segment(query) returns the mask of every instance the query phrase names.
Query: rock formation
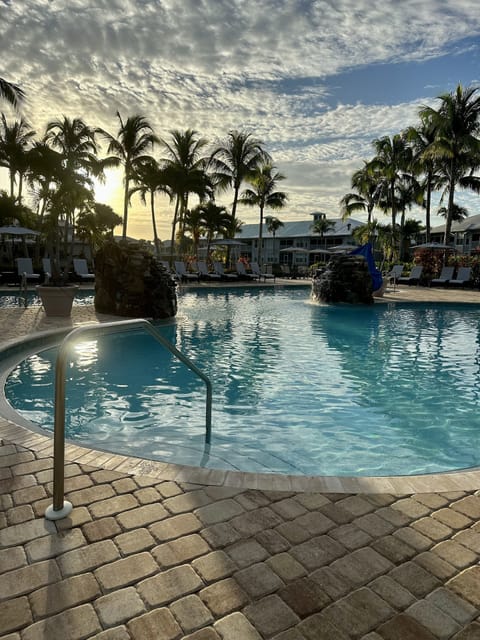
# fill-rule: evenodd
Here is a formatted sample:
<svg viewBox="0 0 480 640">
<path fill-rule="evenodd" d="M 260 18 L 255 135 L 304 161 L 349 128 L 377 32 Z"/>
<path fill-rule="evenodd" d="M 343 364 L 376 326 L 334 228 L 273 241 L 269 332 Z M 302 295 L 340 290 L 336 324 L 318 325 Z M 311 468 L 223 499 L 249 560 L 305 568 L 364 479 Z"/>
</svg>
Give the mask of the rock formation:
<svg viewBox="0 0 480 640">
<path fill-rule="evenodd" d="M 312 296 L 315 300 L 328 303 L 370 304 L 374 303 L 372 292 L 372 280 L 366 260 L 361 255 L 333 255 L 324 272 L 318 275 L 314 280 L 312 288 Z"/>
<path fill-rule="evenodd" d="M 138 243 L 124 242 L 117 243 L 112 241 L 106 244 L 97 252 L 95 262 L 95 308 L 97 312 L 127 317 L 140 317 L 156 319 L 165 319 L 175 316 L 177 312 L 177 301 L 175 283 L 156 258 Z"/>
</svg>

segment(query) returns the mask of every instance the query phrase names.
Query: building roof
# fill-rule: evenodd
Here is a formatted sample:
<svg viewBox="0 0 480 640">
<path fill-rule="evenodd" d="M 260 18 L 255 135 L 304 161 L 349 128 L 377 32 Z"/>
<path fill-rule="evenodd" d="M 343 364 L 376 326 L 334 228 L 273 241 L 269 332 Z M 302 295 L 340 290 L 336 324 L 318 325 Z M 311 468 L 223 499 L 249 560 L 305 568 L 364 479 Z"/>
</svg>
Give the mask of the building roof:
<svg viewBox="0 0 480 640">
<path fill-rule="evenodd" d="M 453 233 L 458 232 L 463 232 L 467 231 L 480 230 L 480 214 L 476 215 L 470 216 L 460 221 L 453 221 L 451 230 Z M 431 229 L 431 233 L 444 233 L 445 229 L 445 224 L 443 224 L 438 226 Z"/>
<path fill-rule="evenodd" d="M 285 222 L 283 226 L 276 230 L 275 237 L 279 239 L 283 238 L 306 237 L 317 237 L 320 235 L 315 233 L 312 228 L 313 224 L 312 220 Z M 334 225 L 332 228 L 324 233 L 322 237 L 343 236 L 350 236 L 355 229 L 365 223 L 351 218 L 345 220 L 339 219 L 329 219 Z M 235 237 L 240 240 L 245 239 L 258 238 L 258 223 L 244 224 L 240 233 L 236 233 Z M 273 233 L 269 232 L 264 224 L 263 234 L 263 238 L 273 237 Z"/>
</svg>

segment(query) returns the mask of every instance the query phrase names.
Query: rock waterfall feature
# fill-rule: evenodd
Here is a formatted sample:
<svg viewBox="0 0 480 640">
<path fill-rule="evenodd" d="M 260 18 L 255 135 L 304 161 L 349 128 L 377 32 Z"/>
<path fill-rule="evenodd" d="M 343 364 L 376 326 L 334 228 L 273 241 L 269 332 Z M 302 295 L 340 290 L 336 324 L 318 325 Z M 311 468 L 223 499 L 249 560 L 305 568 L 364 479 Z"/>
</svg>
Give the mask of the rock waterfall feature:
<svg viewBox="0 0 480 640">
<path fill-rule="evenodd" d="M 373 304 L 372 279 L 367 262 L 362 255 L 333 255 L 330 260 L 325 270 L 314 278 L 312 289 L 312 297 L 319 302 L 331 303 Z"/>
</svg>

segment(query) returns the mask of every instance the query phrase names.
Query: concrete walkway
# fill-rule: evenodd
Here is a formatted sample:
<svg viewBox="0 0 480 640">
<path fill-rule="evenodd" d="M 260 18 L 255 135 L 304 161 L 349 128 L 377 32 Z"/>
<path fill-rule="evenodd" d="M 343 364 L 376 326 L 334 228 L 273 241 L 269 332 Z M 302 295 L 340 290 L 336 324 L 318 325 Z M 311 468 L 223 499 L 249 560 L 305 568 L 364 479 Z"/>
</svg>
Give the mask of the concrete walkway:
<svg viewBox="0 0 480 640">
<path fill-rule="evenodd" d="M 52 444 L 48 439 L 31 434 L 5 419 L 0 419 L 0 637 L 9 640 L 74 640 L 92 637 L 103 640 L 241 640 L 260 639 L 291 640 L 354 639 L 375 640 L 480 639 L 480 490 L 480 484 L 463 488 L 459 479 L 454 491 L 412 493 L 401 489 L 387 493 L 353 493 L 247 489 L 223 484 L 183 483 L 169 464 L 164 478 L 105 469 L 100 463 L 109 456 L 81 452 L 66 464 L 66 497 L 75 506 L 69 518 L 52 523 L 43 519 L 44 509 L 52 503 Z M 1 310 L 3 340 L 61 325 L 66 321 L 46 319 L 40 309 Z M 480 303 L 480 293 L 427 290 L 414 287 L 388 293 L 383 300 L 442 297 Z M 75 309 L 70 323 L 106 320 L 89 308 Z"/>
</svg>

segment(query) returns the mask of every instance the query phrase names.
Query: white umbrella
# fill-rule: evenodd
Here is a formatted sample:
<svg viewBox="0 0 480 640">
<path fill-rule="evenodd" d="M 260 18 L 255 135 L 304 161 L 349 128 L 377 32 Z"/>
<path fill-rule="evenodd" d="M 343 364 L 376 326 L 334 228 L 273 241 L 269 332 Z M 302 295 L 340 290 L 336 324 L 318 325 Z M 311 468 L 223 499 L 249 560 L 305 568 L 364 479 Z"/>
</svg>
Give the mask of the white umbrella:
<svg viewBox="0 0 480 640">
<path fill-rule="evenodd" d="M 299 247 L 286 247 L 288 248 L 280 249 L 280 252 L 302 253 L 309 253 L 309 250 Z"/>
<path fill-rule="evenodd" d="M 431 243 L 426 243 L 418 245 L 412 245 L 411 248 L 412 250 L 419 249 L 449 249 L 455 251 L 456 249 L 450 245 L 434 242 L 429 242 Z"/>
</svg>

